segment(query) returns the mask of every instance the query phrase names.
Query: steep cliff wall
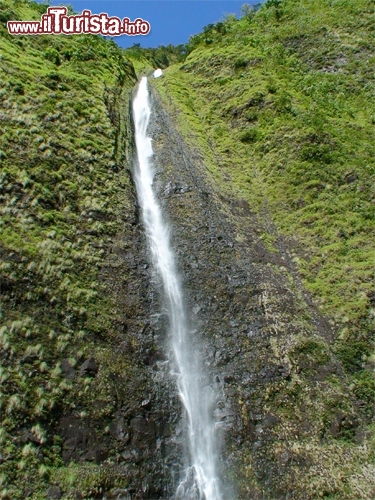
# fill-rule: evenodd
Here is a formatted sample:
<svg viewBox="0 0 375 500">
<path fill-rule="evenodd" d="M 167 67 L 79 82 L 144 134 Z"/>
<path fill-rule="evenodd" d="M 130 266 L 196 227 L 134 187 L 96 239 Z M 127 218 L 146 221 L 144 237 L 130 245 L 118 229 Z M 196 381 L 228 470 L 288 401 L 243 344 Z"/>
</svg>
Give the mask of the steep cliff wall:
<svg viewBox="0 0 375 500">
<path fill-rule="evenodd" d="M 298 276 L 286 242 L 280 237 L 274 242 L 275 248 L 271 250 L 259 236 L 268 229 L 244 199 L 226 198 L 214 187 L 208 171 L 205 156 L 198 148 L 188 147 L 173 125 L 174 120 L 163 110 L 163 103 L 154 92 L 154 108 L 153 145 L 156 152 L 159 192 L 171 221 L 174 242 L 192 316 L 192 341 L 200 337 L 211 381 L 220 395 L 214 411 L 219 438 L 223 440 L 221 464 L 221 475 L 226 492 L 225 498 L 299 498 L 318 498 L 321 492 L 334 498 L 353 498 L 361 480 L 362 498 L 367 498 L 373 481 L 368 475 L 372 451 L 364 437 L 363 421 L 355 398 L 348 387 L 348 382 L 340 364 L 330 350 L 333 333 L 328 322 L 323 318 Z"/>
<path fill-rule="evenodd" d="M 155 356 L 153 343 L 148 331 L 153 293 L 148 268 L 148 258 L 138 217 L 131 175 L 132 139 L 130 100 L 136 76 L 132 65 L 115 44 L 93 36 L 65 37 L 13 37 L 7 34 L 5 22 L 10 19 L 38 19 L 46 7 L 32 2 L 1 2 L 1 133 L 0 142 L 1 182 L 1 376 L 1 498 L 102 498 L 106 491 L 128 487 L 133 491 L 159 489 L 163 469 L 154 458 L 161 423 L 170 421 L 162 415 L 170 400 L 163 401 L 154 420 L 149 417 L 154 385 L 149 373 Z"/>
<path fill-rule="evenodd" d="M 320 495 L 332 498 L 371 498 L 373 487 L 371 458 L 373 451 L 374 383 L 373 290 L 374 255 L 371 235 L 374 231 L 373 92 L 373 75 L 367 71 L 372 59 L 372 10 L 365 1 L 333 3 L 321 0 L 306 3 L 292 1 L 270 2 L 256 13 L 250 10 L 239 22 L 234 18 L 206 27 L 203 33 L 192 38 L 188 47 L 191 51 L 184 64 L 171 67 L 154 83 L 173 124 L 190 149 L 177 164 L 187 164 L 186 173 L 199 171 L 201 189 L 171 188 L 171 210 L 175 228 L 185 226 L 176 238 L 187 239 L 188 230 L 205 232 L 212 249 L 205 259 L 196 259 L 205 268 L 193 279 L 202 281 L 190 288 L 192 297 L 202 294 L 200 308 L 208 308 L 205 331 L 222 331 L 219 339 L 207 341 L 218 356 L 233 343 L 232 358 L 226 355 L 222 372 L 238 373 L 239 381 L 228 384 L 225 394 L 237 417 L 242 419 L 227 436 L 227 459 L 237 461 L 233 471 L 242 499 L 249 495 L 270 498 L 316 498 Z M 214 315 L 208 298 L 210 286 L 220 305 L 216 326 L 212 330 Z M 228 252 L 228 260 L 226 277 L 220 267 Z M 210 361 L 220 379 L 220 362 Z M 260 335 L 250 326 L 253 320 L 259 322 Z M 215 278 L 208 280 L 211 258 Z M 242 424 L 243 442 L 236 433 Z M 205 203 L 210 212 L 200 211 Z M 168 165 L 176 164 L 171 156 Z M 176 175 L 170 166 L 169 175 Z"/>
<path fill-rule="evenodd" d="M 202 350 L 211 382 L 219 396 L 214 411 L 218 439 L 222 442 L 220 469 L 226 498 L 369 499 L 374 495 L 373 372 L 373 143 L 373 73 L 367 70 L 372 61 L 372 14 L 365 2 L 291 1 L 269 3 L 265 9 L 209 27 L 188 45 L 192 52 L 183 65 L 169 68 L 162 79 L 153 81 L 151 131 L 155 150 L 156 188 L 169 224 L 191 316 L 192 341 Z M 183 461 L 182 412 L 166 354 L 168 348 L 167 321 L 159 295 L 160 283 L 151 266 L 130 174 L 133 156 L 130 99 L 136 76 L 131 63 L 114 44 L 96 37 L 10 37 L 4 28 L 7 19 L 38 18 L 45 7 L 31 2 L 0 2 L 1 125 L 4 132 L 0 138 L 1 186 L 1 397 L 0 448 L 1 498 L 168 498 L 173 494 Z"/>
</svg>

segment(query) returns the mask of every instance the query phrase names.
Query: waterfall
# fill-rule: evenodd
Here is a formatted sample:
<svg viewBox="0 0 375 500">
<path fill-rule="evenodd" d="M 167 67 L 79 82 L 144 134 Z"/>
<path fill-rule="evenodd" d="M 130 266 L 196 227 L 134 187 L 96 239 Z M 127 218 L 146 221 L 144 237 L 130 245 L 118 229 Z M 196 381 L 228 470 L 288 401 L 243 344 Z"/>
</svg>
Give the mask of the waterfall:
<svg viewBox="0 0 375 500">
<path fill-rule="evenodd" d="M 135 181 L 139 204 L 142 210 L 144 224 L 154 266 L 161 278 L 163 283 L 165 297 L 168 307 L 171 350 L 173 354 L 173 362 L 179 395 L 186 411 L 187 429 L 187 446 L 189 454 L 189 464 L 175 494 L 175 499 L 198 500 L 222 500 L 216 472 L 216 440 L 213 430 L 212 412 L 214 396 L 203 370 L 199 354 L 192 346 L 194 342 L 190 335 L 182 290 L 176 268 L 174 255 L 171 246 L 168 227 L 163 218 L 160 206 L 153 188 L 152 141 L 147 135 L 147 129 L 151 112 L 149 101 L 147 78 L 143 77 L 133 104 L 133 114 L 135 126 L 135 138 L 137 153 L 137 161 L 135 167 Z"/>
</svg>

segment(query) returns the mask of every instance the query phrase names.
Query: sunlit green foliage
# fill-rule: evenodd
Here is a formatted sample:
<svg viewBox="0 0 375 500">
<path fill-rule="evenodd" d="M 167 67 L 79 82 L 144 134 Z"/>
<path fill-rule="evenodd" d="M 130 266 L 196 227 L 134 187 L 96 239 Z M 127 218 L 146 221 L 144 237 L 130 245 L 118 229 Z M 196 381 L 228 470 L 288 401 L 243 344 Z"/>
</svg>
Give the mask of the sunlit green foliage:
<svg viewBox="0 0 375 500">
<path fill-rule="evenodd" d="M 375 223 L 375 145 L 374 36 L 374 6 L 366 0 L 308 0 L 269 0 L 259 9 L 244 8 L 240 21 L 230 16 L 221 23 L 206 27 L 201 34 L 192 37 L 187 45 L 188 56 L 182 65 L 175 65 L 166 70 L 164 78 L 154 82 L 166 105 L 173 107 L 180 129 L 193 151 L 198 150 L 203 157 L 207 175 L 222 197 L 247 201 L 259 224 L 264 224 L 261 240 L 282 241 L 290 256 L 290 266 L 298 272 L 322 315 L 328 318 L 335 339 L 329 347 L 340 362 L 352 391 L 353 401 L 357 397 L 358 412 L 365 419 L 374 416 L 374 378 L 375 254 L 374 245 Z M 354 480 L 350 486 L 327 488 L 326 498 L 353 498 L 358 484 Z M 295 354 L 307 363 L 312 356 L 325 354 L 312 344 L 304 344 Z M 317 419 L 323 419 L 323 413 L 317 413 Z M 303 382 L 299 392 L 303 398 Z M 239 223 L 239 238 L 242 230 Z"/>
<path fill-rule="evenodd" d="M 62 444 L 57 435 L 56 426 L 65 408 L 74 402 L 84 409 L 93 407 L 89 389 L 97 383 L 84 376 L 73 382 L 62 375 L 61 363 L 64 358 L 76 369 L 86 357 L 94 355 L 104 371 L 109 362 L 105 346 L 113 332 L 113 303 L 99 282 L 98 274 L 107 252 L 107 243 L 123 226 L 121 217 L 129 202 L 126 191 L 131 186 L 127 170 L 130 138 L 128 118 L 129 95 L 136 78 L 132 64 L 116 44 L 94 36 L 61 37 L 57 36 L 12 36 L 7 33 L 5 21 L 12 19 L 39 19 L 47 6 L 21 0 L 0 2 L 0 103 L 1 107 L 0 162 L 0 194 L 1 208 L 0 241 L 1 325 L 0 334 L 1 356 L 0 383 L 1 499 L 45 498 L 47 488 L 62 463 Z M 90 471 L 80 476 L 78 481 L 88 498 L 100 489 L 102 471 Z M 97 386 L 93 394 L 108 396 L 106 388 Z M 125 357 L 120 368 L 125 375 L 127 368 Z"/>
</svg>

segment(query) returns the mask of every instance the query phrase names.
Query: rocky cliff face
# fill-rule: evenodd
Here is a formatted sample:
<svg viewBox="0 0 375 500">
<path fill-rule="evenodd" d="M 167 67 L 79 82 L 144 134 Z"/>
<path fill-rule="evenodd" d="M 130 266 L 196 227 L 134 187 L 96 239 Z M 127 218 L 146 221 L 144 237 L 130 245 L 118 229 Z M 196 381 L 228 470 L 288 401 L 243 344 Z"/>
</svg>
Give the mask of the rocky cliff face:
<svg viewBox="0 0 375 500">
<path fill-rule="evenodd" d="M 171 233 L 190 315 L 192 342 L 201 353 L 218 397 L 214 411 L 217 435 L 221 443 L 220 474 L 226 499 L 312 499 L 320 497 L 335 499 L 372 498 L 375 490 L 373 464 L 371 350 L 367 305 L 372 298 L 364 253 L 359 249 L 350 216 L 335 237 L 340 265 L 333 268 L 331 309 L 337 302 L 337 269 L 359 252 L 364 265 L 351 265 L 348 271 L 362 289 L 358 317 L 353 313 L 338 337 L 338 323 L 327 321 L 302 281 L 301 261 L 325 242 L 311 243 L 316 233 L 311 217 L 316 196 L 325 196 L 334 185 L 340 200 L 350 205 L 358 192 L 364 200 L 357 215 L 365 221 L 357 228 L 364 239 L 371 224 L 371 176 L 358 166 L 351 172 L 342 164 L 338 181 L 334 181 L 335 162 L 326 149 L 338 145 L 329 134 L 303 129 L 307 119 L 284 88 L 291 75 L 271 81 L 264 60 L 280 75 L 291 66 L 298 82 L 305 79 L 340 78 L 337 60 L 328 72 L 300 75 L 302 46 L 311 71 L 323 71 L 310 37 L 285 39 L 286 53 L 258 54 L 254 39 L 244 57 L 233 58 L 244 45 L 241 37 L 254 17 L 236 23 L 231 19 L 215 33 L 220 38 L 227 29 L 224 53 L 213 46 L 199 47 L 182 68 L 172 68 L 166 79 L 153 82 L 151 133 L 155 150 L 156 186 Z M 1 121 L 5 132 L 0 138 L 1 185 L 1 298 L 2 302 L 0 462 L 2 498 L 169 499 L 174 493 L 184 461 L 183 414 L 167 354 L 169 347 L 167 318 L 160 292 L 160 282 L 151 265 L 131 175 L 133 156 L 130 99 L 137 78 L 130 63 L 116 46 L 94 37 L 11 37 L 5 33 L 5 20 L 39 17 L 44 6 L 6 1 L 1 3 Z M 280 136 L 267 137 L 262 128 L 283 120 L 290 126 L 290 116 L 299 117 L 295 143 L 285 129 L 285 156 L 294 169 L 295 161 L 312 162 L 316 173 L 324 161 L 327 191 L 300 173 L 303 195 L 288 191 L 297 181 L 277 159 L 272 141 L 280 145 Z M 290 0 L 284 13 L 272 6 L 260 13 L 252 29 L 279 30 L 279 21 L 296 12 Z M 280 230 L 280 213 L 286 213 L 293 228 L 305 227 L 307 239 L 292 238 Z M 356 156 L 367 160 L 371 131 L 357 127 L 359 148 Z M 296 209 L 291 216 L 279 196 L 284 175 L 287 201 Z M 320 30 L 321 41 L 336 52 L 338 41 Z M 242 85 L 251 72 L 255 87 L 243 98 Z M 332 264 L 332 250 L 325 248 L 323 268 Z M 367 58 L 366 48 L 348 55 L 349 59 Z M 360 103 L 362 90 L 354 78 L 347 93 L 355 88 Z M 323 127 L 316 109 L 310 127 Z M 329 230 L 328 204 L 320 201 Z M 355 302 L 349 301 L 348 312 L 357 311 Z M 224 106 L 213 96 L 212 83 Z M 317 284 L 321 293 L 324 275 Z M 349 286 L 345 297 L 354 295 Z"/>
<path fill-rule="evenodd" d="M 173 120 L 165 111 L 158 95 L 154 90 L 151 131 L 158 175 L 156 181 L 165 212 L 170 219 L 174 244 L 190 310 L 194 338 L 199 339 L 212 385 L 217 389 L 218 399 L 214 414 L 223 443 L 220 466 L 226 498 L 287 498 L 316 498 L 317 490 L 331 494 L 338 488 L 336 474 L 342 474 L 342 463 L 366 457 L 358 409 L 348 390 L 342 368 L 328 348 L 333 335 L 329 325 L 320 314 L 299 279 L 286 242 L 280 236 L 274 243 L 277 250 L 270 251 L 259 236 L 265 229 L 246 201 L 220 197 L 208 180 L 204 158 L 197 149 L 188 148 L 173 126 Z M 350 458 L 340 442 L 346 439 L 352 442 Z"/>
<path fill-rule="evenodd" d="M 132 140 L 130 109 L 131 92 L 136 80 L 134 69 L 118 47 L 97 37 L 12 37 L 6 33 L 6 20 L 39 18 L 46 6 L 30 2 L 1 2 L 1 125 L 4 132 L 0 137 L 1 255 L 1 406 L 0 439 L 1 498 L 101 498 L 111 491 L 118 497 L 128 487 L 131 493 L 138 491 L 157 496 L 164 476 L 163 467 L 154 458 L 155 453 L 164 456 L 158 440 L 161 425 L 168 426 L 172 418 L 168 400 L 154 395 L 155 390 L 151 375 L 156 354 L 149 328 L 153 292 L 149 282 L 148 261 L 131 178 Z"/>
</svg>

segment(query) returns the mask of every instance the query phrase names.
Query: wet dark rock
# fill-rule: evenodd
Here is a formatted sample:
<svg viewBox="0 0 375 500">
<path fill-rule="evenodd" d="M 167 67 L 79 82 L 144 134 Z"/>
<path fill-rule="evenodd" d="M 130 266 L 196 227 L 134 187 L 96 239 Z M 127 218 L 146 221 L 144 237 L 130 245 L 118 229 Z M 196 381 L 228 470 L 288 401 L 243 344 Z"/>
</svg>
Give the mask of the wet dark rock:
<svg viewBox="0 0 375 500">
<path fill-rule="evenodd" d="M 320 366 L 316 366 L 315 370 L 314 371 L 314 379 L 317 380 L 325 380 L 328 375 L 337 373 L 338 369 L 337 364 L 334 362 L 329 362 L 324 365 Z"/>
<path fill-rule="evenodd" d="M 108 452 L 107 452 L 103 450 L 98 446 L 94 446 L 93 448 L 90 448 L 84 456 L 84 460 L 92 462 L 99 463 L 103 462 L 108 456 Z"/>
<path fill-rule="evenodd" d="M 35 362 L 38 358 L 38 355 L 34 353 L 30 353 L 22 357 L 21 362 L 25 364 L 31 364 Z"/>
<path fill-rule="evenodd" d="M 21 261 L 22 263 L 22 258 L 20 254 L 17 252 L 12 252 L 8 254 L 7 259 L 8 261 L 12 261 L 20 263 Z"/>
<path fill-rule="evenodd" d="M 23 429 L 20 434 L 20 438 L 21 442 L 25 443 L 32 442 L 39 445 L 42 444 L 43 440 L 28 429 Z"/>
<path fill-rule="evenodd" d="M 141 404 L 141 407 L 146 410 L 150 410 L 152 406 L 152 403 L 151 398 L 146 398 L 148 399 L 143 400 Z"/>
<path fill-rule="evenodd" d="M 59 433 L 63 441 L 63 450 L 62 457 L 65 463 L 69 463 L 73 460 L 78 462 L 86 460 L 100 463 L 106 459 L 108 455 L 106 448 L 108 445 L 101 439 L 101 435 L 97 433 L 95 429 L 90 424 L 72 415 L 72 416 L 63 417 L 60 422 L 59 429 Z"/>
<path fill-rule="evenodd" d="M 268 415 L 263 419 L 262 423 L 263 429 L 272 429 L 277 423 L 280 420 L 279 417 L 278 417 L 274 415 Z"/>
<path fill-rule="evenodd" d="M 129 491 L 126 489 L 115 489 L 110 496 L 108 493 L 107 497 L 109 498 L 113 498 L 115 500 L 129 500 L 130 498 Z"/>
<path fill-rule="evenodd" d="M 365 431 L 363 429 L 359 428 L 356 429 L 355 438 L 355 443 L 358 444 L 362 444 L 368 436 L 367 436 Z"/>
<path fill-rule="evenodd" d="M 64 377 L 68 379 L 73 380 L 74 379 L 76 375 L 76 371 L 71 365 L 69 361 L 70 360 L 64 359 L 61 363 L 61 370 Z"/>
<path fill-rule="evenodd" d="M 132 353 L 134 352 L 134 348 L 130 340 L 126 340 L 120 343 L 118 347 L 118 351 L 122 353 Z"/>
<path fill-rule="evenodd" d="M 248 202 L 226 198 L 213 192 L 212 186 L 203 175 L 206 170 L 200 152 L 187 149 L 173 127 L 156 96 L 152 93 L 153 106 L 150 127 L 155 153 L 154 162 L 157 173 L 160 199 L 170 222 L 172 243 L 177 252 L 177 258 L 192 325 L 190 337 L 202 350 L 208 372 L 217 385 L 221 400 L 212 408 L 217 428 L 222 433 L 224 444 L 221 456 L 222 478 L 233 465 L 232 450 L 237 460 L 246 459 L 251 449 L 254 472 L 271 498 L 286 498 L 288 492 L 278 488 L 296 464 L 305 465 L 309 457 L 293 455 L 279 436 L 284 432 L 287 440 L 293 441 L 300 435 L 319 438 L 306 410 L 302 412 L 288 391 L 293 383 L 293 373 L 298 371 L 303 380 L 301 384 L 313 388 L 316 383 L 325 383 L 330 374 L 335 373 L 341 376 L 335 359 L 319 365 L 312 356 L 298 357 L 298 363 L 292 364 L 288 357 L 288 350 L 308 324 L 307 331 L 328 340 L 332 338 L 331 328 L 320 315 L 297 276 L 287 243 L 278 236 L 274 243 L 276 251 L 270 251 L 259 236 L 270 231 L 258 221 Z M 268 454 L 275 442 L 283 450 L 280 464 Z M 165 446 L 182 441 L 175 428 L 174 438 L 162 440 Z M 241 494 L 237 492 L 233 497 L 249 498 L 246 479 Z M 191 190 L 177 197 L 179 187 L 191 186 Z M 285 415 L 277 416 L 279 405 L 286 408 Z M 176 459 L 168 459 L 166 463 L 175 463 Z M 234 239 L 233 234 L 240 234 L 241 238 Z"/>
<path fill-rule="evenodd" d="M 122 459 L 126 462 L 132 462 L 134 458 L 133 453 L 131 453 L 131 452 L 127 450 L 121 453 L 121 459 Z"/>
<path fill-rule="evenodd" d="M 155 439 L 156 429 L 155 422 L 151 417 L 150 419 L 142 416 L 137 416 L 131 420 L 130 425 L 130 432 L 132 437 L 131 442 L 131 446 L 137 448 L 142 449 L 146 449 L 153 450 L 156 446 Z"/>
<path fill-rule="evenodd" d="M 47 498 L 50 499 L 59 499 L 61 498 L 63 494 L 61 489 L 58 486 L 54 485 L 55 486 L 51 486 L 47 491 Z"/>
<path fill-rule="evenodd" d="M 186 185 L 182 185 L 178 183 L 175 183 L 169 182 L 166 187 L 164 192 L 166 196 L 173 194 L 184 194 L 190 191 L 191 191 L 191 187 Z"/>
<path fill-rule="evenodd" d="M 289 367 L 283 366 L 271 366 L 267 365 L 261 370 L 259 374 L 259 378 L 263 380 L 266 384 L 269 381 L 273 381 L 279 378 L 288 378 L 290 374 L 290 370 Z"/>
<path fill-rule="evenodd" d="M 82 376 L 91 376 L 91 377 L 95 376 L 98 372 L 99 367 L 98 366 L 95 360 L 92 357 L 88 359 L 81 365 L 79 372 L 79 375 Z"/>
<path fill-rule="evenodd" d="M 45 462 L 44 457 L 44 456 L 41 449 L 38 449 L 36 454 L 37 460 L 38 458 L 39 463 L 43 464 Z M 42 444 L 41 442 L 40 444 Z"/>
<path fill-rule="evenodd" d="M 120 416 L 114 421 L 110 424 L 109 429 L 110 434 L 117 440 L 125 443 L 126 444 L 129 440 L 129 428 L 125 422 L 125 421 L 124 417 Z"/>
<path fill-rule="evenodd" d="M 8 276 L 2 275 L 0 278 L 0 290 L 1 288 L 3 294 L 10 293 L 14 290 L 14 286 L 15 284 L 14 279 L 13 279 Z"/>
<path fill-rule="evenodd" d="M 142 354 L 143 362 L 147 365 L 151 366 L 155 363 L 157 359 L 161 357 L 161 355 L 158 351 L 155 346 L 151 346 L 150 348 L 145 348 Z"/>
<path fill-rule="evenodd" d="M 281 455 L 279 459 L 280 460 L 280 464 L 284 466 L 291 462 L 292 460 L 292 454 L 287 450 L 285 450 Z"/>
<path fill-rule="evenodd" d="M 281 365 L 277 367 L 277 371 L 280 375 L 282 378 L 286 378 L 286 379 L 290 378 L 291 372 L 290 366 L 286 365 Z"/>
</svg>

